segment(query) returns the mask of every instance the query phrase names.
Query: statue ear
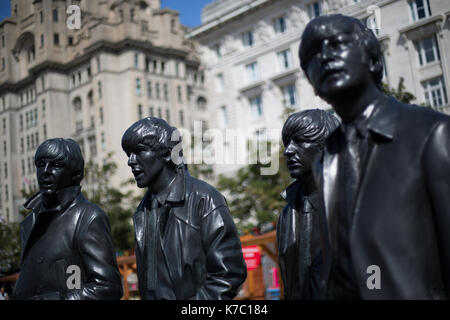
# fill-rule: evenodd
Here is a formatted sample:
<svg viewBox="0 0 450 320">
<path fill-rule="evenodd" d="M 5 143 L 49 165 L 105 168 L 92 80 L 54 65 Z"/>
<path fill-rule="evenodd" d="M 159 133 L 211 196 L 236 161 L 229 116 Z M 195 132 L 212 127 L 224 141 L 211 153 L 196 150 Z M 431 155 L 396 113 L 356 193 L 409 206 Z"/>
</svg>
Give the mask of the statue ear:
<svg viewBox="0 0 450 320">
<path fill-rule="evenodd" d="M 74 176 L 73 175 L 72 180 L 74 184 L 78 184 L 80 183 L 82 179 L 82 175 L 81 171 L 77 171 L 79 172 L 76 172 Z"/>
</svg>

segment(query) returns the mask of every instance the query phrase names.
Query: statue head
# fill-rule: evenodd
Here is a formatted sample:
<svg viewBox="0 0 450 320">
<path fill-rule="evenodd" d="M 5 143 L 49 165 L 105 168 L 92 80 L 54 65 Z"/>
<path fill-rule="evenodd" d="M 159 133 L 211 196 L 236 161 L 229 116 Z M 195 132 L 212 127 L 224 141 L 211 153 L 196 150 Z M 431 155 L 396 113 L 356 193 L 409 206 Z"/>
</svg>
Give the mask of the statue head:
<svg viewBox="0 0 450 320">
<path fill-rule="evenodd" d="M 166 170 L 174 170 L 180 163 L 180 157 L 182 157 L 181 142 L 181 138 L 176 128 L 171 126 L 162 119 L 154 117 L 148 117 L 135 122 L 132 126 L 127 129 L 122 138 L 122 147 L 128 158 L 128 164 L 131 168 L 137 184 L 139 188 L 149 187 L 159 179 L 162 172 Z M 173 152 L 176 145 L 178 153 L 173 156 Z"/>
<path fill-rule="evenodd" d="M 37 170 L 37 178 L 40 191 L 44 196 L 55 196 L 56 192 L 62 189 L 73 186 L 79 186 L 84 176 L 84 160 L 80 148 L 76 142 L 72 139 L 54 138 L 45 141 L 39 146 L 35 154 L 35 163 Z"/>
<path fill-rule="evenodd" d="M 318 109 L 310 109 L 297 112 L 290 115 L 283 126 L 282 133 L 282 138 L 285 149 L 284 155 L 286 160 L 286 163 L 292 177 L 300 180 L 303 176 L 311 174 L 313 160 L 320 150 L 324 147 L 326 138 L 339 126 L 339 120 L 329 112 Z"/>
<path fill-rule="evenodd" d="M 357 19 L 339 14 L 320 16 L 310 21 L 304 30 L 299 50 L 299 55 L 301 66 L 311 84 L 318 95 L 335 107 L 335 102 L 350 93 L 360 92 L 373 84 L 375 88 L 380 89 L 383 72 L 382 54 L 379 43 L 373 32 Z"/>
</svg>

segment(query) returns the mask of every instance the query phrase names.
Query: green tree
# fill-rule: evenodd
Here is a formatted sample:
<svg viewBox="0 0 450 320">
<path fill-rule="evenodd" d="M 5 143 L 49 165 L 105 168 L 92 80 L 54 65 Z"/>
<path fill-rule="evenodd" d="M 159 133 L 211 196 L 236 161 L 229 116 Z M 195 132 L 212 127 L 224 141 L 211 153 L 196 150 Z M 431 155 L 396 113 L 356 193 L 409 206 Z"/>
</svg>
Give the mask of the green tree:
<svg viewBox="0 0 450 320">
<path fill-rule="evenodd" d="M 134 196 L 132 191 L 122 191 L 128 185 L 135 182 L 131 179 L 122 183 L 120 189 L 115 188 L 110 184 L 110 180 L 117 170 L 117 164 L 111 160 L 112 155 L 110 152 L 102 165 L 95 163 L 91 160 L 85 165 L 85 172 L 83 193 L 89 201 L 96 204 L 106 212 L 109 218 L 112 236 L 116 250 L 121 251 L 125 251 L 133 247 L 134 243 L 134 236 L 132 224 L 132 217 L 134 209 L 137 207 L 139 200 L 143 196 Z"/>
<path fill-rule="evenodd" d="M 276 223 L 279 214 L 285 205 L 285 201 L 280 194 L 292 181 L 283 156 L 283 147 L 278 151 L 279 169 L 275 174 L 261 176 L 261 169 L 267 166 L 259 163 L 250 165 L 240 168 L 235 176 L 229 177 L 219 174 L 217 186 L 218 190 L 226 194 L 230 211 L 236 221 L 237 226 L 240 233 L 244 234 L 263 224 L 270 223 Z"/>
<path fill-rule="evenodd" d="M 277 151 L 279 169 L 274 175 L 261 175 L 261 169 L 268 166 L 260 163 L 250 165 L 240 168 L 235 176 L 231 177 L 220 175 L 218 176 L 217 189 L 227 195 L 228 204 L 231 213 L 235 219 L 239 232 L 243 234 L 248 233 L 256 227 L 269 223 L 276 223 L 278 216 L 285 205 L 285 201 L 281 196 L 281 192 L 293 181 L 287 168 L 283 154 L 284 150 L 282 142 L 278 142 L 280 147 Z M 286 106 L 280 118 L 283 124 L 288 116 L 297 110 Z M 250 140 L 249 143 L 255 143 Z M 269 151 L 271 147 L 269 144 Z"/>
<path fill-rule="evenodd" d="M 413 101 L 417 98 L 411 93 L 407 91 L 406 92 L 406 87 L 404 85 L 404 78 L 400 76 L 399 82 L 397 86 L 397 88 L 390 88 L 388 84 L 384 83 L 383 84 L 382 91 L 386 94 L 390 96 L 392 96 L 396 99 L 404 103 L 410 104 L 412 100 Z"/>
<path fill-rule="evenodd" d="M 21 250 L 19 230 L 19 223 L 0 223 L 0 273 L 7 273 L 18 270 L 19 268 Z"/>
</svg>

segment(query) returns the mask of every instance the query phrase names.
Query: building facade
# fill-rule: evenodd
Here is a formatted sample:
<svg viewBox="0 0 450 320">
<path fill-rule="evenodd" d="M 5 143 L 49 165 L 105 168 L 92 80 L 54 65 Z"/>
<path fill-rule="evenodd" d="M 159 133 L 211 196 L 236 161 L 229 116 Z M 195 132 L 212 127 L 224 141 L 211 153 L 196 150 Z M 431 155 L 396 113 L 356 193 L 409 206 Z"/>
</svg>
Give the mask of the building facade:
<svg viewBox="0 0 450 320">
<path fill-rule="evenodd" d="M 173 125 L 191 130 L 193 119 L 207 121 L 204 77 L 193 41 L 185 39 L 186 28 L 180 25 L 177 11 L 161 8 L 160 0 L 101 0 L 95 1 L 77 0 L 11 0 L 11 16 L 0 23 L 0 118 L 1 126 L 0 145 L 0 219 L 8 221 L 20 221 L 19 211 L 24 201 L 21 190 L 29 191 L 37 189 L 34 161 L 34 155 L 38 145 L 46 139 L 56 137 L 71 138 L 77 141 L 81 147 L 86 163 L 90 160 L 100 164 L 112 153 L 112 159 L 118 166 L 117 175 L 111 178 L 111 184 L 117 187 L 124 181 L 132 177 L 126 157 L 121 148 L 121 138 L 124 131 L 138 119 L 151 115 L 163 118 Z"/>
<path fill-rule="evenodd" d="M 450 107 L 447 95 L 449 91 L 450 35 L 448 16 L 450 8 L 450 1 L 444 0 L 264 0 L 217 0 L 202 9 L 202 24 L 189 32 L 187 38 L 199 41 L 207 82 L 209 107 L 212 111 L 211 125 L 223 130 L 232 128 L 248 130 L 257 137 L 270 130 L 281 130 L 283 123 L 282 116 L 287 106 L 296 110 L 315 108 L 331 108 L 316 95 L 299 66 L 298 48 L 304 28 L 310 20 L 322 14 L 339 13 L 353 16 L 361 20 L 374 30 L 382 45 L 385 67 L 384 82 L 396 88 L 402 76 L 407 91 L 413 93 L 416 98 L 415 103 L 427 104 L 439 111 L 450 113 Z M 216 173 L 232 174 L 240 165 L 215 165 Z"/>
</svg>

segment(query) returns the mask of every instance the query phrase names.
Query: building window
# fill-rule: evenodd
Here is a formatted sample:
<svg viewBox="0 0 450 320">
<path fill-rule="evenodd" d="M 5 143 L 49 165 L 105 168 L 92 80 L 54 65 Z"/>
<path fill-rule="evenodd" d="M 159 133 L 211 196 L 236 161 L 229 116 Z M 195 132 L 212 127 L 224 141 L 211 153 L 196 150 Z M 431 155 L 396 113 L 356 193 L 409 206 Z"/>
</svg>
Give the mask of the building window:
<svg viewBox="0 0 450 320">
<path fill-rule="evenodd" d="M 134 55 L 134 66 L 137 70 L 139 66 L 139 56 L 136 52 Z"/>
<path fill-rule="evenodd" d="M 274 19 L 274 29 L 275 33 L 284 33 L 286 30 L 286 20 L 285 16 L 281 16 L 281 17 Z"/>
<path fill-rule="evenodd" d="M 101 63 L 100 58 L 98 55 L 96 58 L 97 70 L 97 72 L 101 72 Z"/>
<path fill-rule="evenodd" d="M 150 117 L 154 117 L 154 108 L 155 107 L 151 106 L 149 108 L 149 115 Z"/>
<path fill-rule="evenodd" d="M 5 59 L 6 58 L 2 57 L 2 71 L 4 71 L 6 67 Z"/>
<path fill-rule="evenodd" d="M 4 117 L 2 120 L 2 127 L 3 135 L 7 134 L 6 133 L 6 120 Z"/>
<path fill-rule="evenodd" d="M 54 33 L 54 45 L 59 46 L 59 35 L 58 33 Z"/>
<path fill-rule="evenodd" d="M 73 45 L 73 38 L 74 37 L 70 36 L 68 38 L 68 45 L 71 46 Z"/>
<path fill-rule="evenodd" d="M 215 53 L 217 58 L 221 58 L 222 57 L 221 48 L 220 44 L 215 44 L 213 47 L 213 49 Z"/>
<path fill-rule="evenodd" d="M 184 126 L 184 113 L 181 109 L 179 112 L 180 125 L 183 126 Z"/>
<path fill-rule="evenodd" d="M 224 77 L 223 74 L 218 74 L 216 77 L 216 85 L 217 91 L 218 93 L 222 93 L 224 91 L 225 87 Z"/>
<path fill-rule="evenodd" d="M 430 106 L 434 107 L 438 107 L 443 106 L 447 104 L 447 95 L 444 81 L 442 76 L 435 78 L 422 82 L 424 92 L 424 96 L 426 101 Z"/>
<path fill-rule="evenodd" d="M 159 101 L 160 97 L 160 85 L 158 81 L 155 85 L 156 96 L 156 100 L 157 98 Z"/>
<path fill-rule="evenodd" d="M 98 89 L 98 95 L 100 99 L 102 96 L 102 83 L 100 81 L 97 83 Z"/>
<path fill-rule="evenodd" d="M 298 104 L 297 102 L 297 98 L 296 89 L 294 84 L 292 84 L 282 88 L 284 99 L 284 105 L 288 107 L 296 106 Z"/>
<path fill-rule="evenodd" d="M 427 17 L 431 16 L 431 10 L 429 0 L 410 0 L 409 3 L 412 20 L 414 22 Z"/>
<path fill-rule="evenodd" d="M 135 19 L 135 9 L 130 9 L 130 20 L 133 22 Z"/>
<path fill-rule="evenodd" d="M 91 157 L 95 157 L 97 155 L 97 151 L 96 140 L 95 136 L 91 136 L 89 137 L 88 138 L 89 147 L 90 151 L 90 155 Z"/>
<path fill-rule="evenodd" d="M 166 109 L 166 119 L 167 123 L 170 123 L 170 110 L 168 109 Z"/>
<path fill-rule="evenodd" d="M 175 67 L 175 71 L 176 77 L 179 77 L 179 62 L 176 62 Z"/>
<path fill-rule="evenodd" d="M 277 53 L 279 65 L 281 71 L 288 69 L 292 67 L 292 57 L 291 50 L 289 49 L 287 49 Z"/>
<path fill-rule="evenodd" d="M 257 62 L 254 62 L 247 65 L 246 64 L 245 70 L 246 68 L 247 80 L 249 82 L 253 82 L 259 80 L 258 66 Z"/>
<path fill-rule="evenodd" d="M 45 35 L 41 34 L 40 39 L 40 44 L 41 48 L 44 47 L 44 36 Z"/>
<path fill-rule="evenodd" d="M 147 94 L 148 98 L 152 98 L 152 83 L 151 81 L 147 81 Z"/>
<path fill-rule="evenodd" d="M 7 179 L 8 177 L 8 169 L 6 161 L 4 164 L 4 178 Z"/>
<path fill-rule="evenodd" d="M 55 9 L 53 11 L 53 22 L 58 22 L 58 11 L 59 10 Z"/>
<path fill-rule="evenodd" d="M 250 99 L 251 114 L 252 114 L 253 119 L 257 119 L 261 117 L 263 114 L 262 103 L 262 99 L 260 95 Z"/>
<path fill-rule="evenodd" d="M 89 106 L 92 107 L 94 105 L 93 96 L 93 92 L 91 89 L 88 93 L 87 98 Z"/>
<path fill-rule="evenodd" d="M 136 78 L 136 94 L 137 96 L 141 96 L 141 82 L 139 78 Z"/>
<path fill-rule="evenodd" d="M 23 131 L 23 117 L 22 113 L 19 117 L 19 130 L 22 131 Z"/>
<path fill-rule="evenodd" d="M 20 147 L 21 153 L 23 154 L 25 150 L 24 147 L 24 140 L 25 139 L 21 138 Z"/>
<path fill-rule="evenodd" d="M 22 158 L 21 163 L 22 175 L 25 175 L 25 160 L 23 159 Z"/>
<path fill-rule="evenodd" d="M 81 112 L 82 108 L 82 103 L 80 98 L 79 97 L 75 97 L 73 101 L 73 106 L 76 113 Z"/>
<path fill-rule="evenodd" d="M 162 75 L 163 73 L 164 75 L 165 69 L 165 62 L 163 61 L 161 61 L 161 71 L 160 69 Z"/>
<path fill-rule="evenodd" d="M 43 124 L 43 132 L 44 140 L 48 139 L 47 138 L 47 128 L 46 124 Z"/>
<path fill-rule="evenodd" d="M 322 11 L 321 5 L 320 1 L 316 1 L 309 4 L 308 5 L 308 11 L 310 19 L 313 19 L 321 15 Z"/>
<path fill-rule="evenodd" d="M 207 102 L 205 98 L 203 97 L 199 97 L 197 100 L 197 109 L 201 111 L 202 111 L 206 110 L 206 106 Z"/>
<path fill-rule="evenodd" d="M 191 100 L 191 96 L 194 94 L 193 87 L 190 85 L 186 85 L 186 89 L 187 99 L 189 101 Z"/>
<path fill-rule="evenodd" d="M 177 86 L 177 91 L 178 101 L 181 102 L 182 102 L 182 88 L 181 86 Z"/>
<path fill-rule="evenodd" d="M 143 117 L 143 113 L 142 106 L 140 103 L 138 106 L 138 119 L 142 119 Z"/>
<path fill-rule="evenodd" d="M 104 122 L 104 116 L 103 109 L 101 106 L 99 109 L 99 116 L 100 124 L 103 124 Z"/>
<path fill-rule="evenodd" d="M 105 134 L 103 131 L 101 134 L 101 147 L 104 152 L 106 149 L 106 143 Z"/>
<path fill-rule="evenodd" d="M 229 121 L 228 117 L 228 113 L 227 108 L 226 106 L 221 106 L 220 108 L 221 118 L 221 122 L 224 127 L 228 125 L 228 121 Z"/>
<path fill-rule="evenodd" d="M 158 111 L 158 118 L 162 118 L 162 110 L 159 106 Z"/>
<path fill-rule="evenodd" d="M 252 47 L 254 43 L 253 38 L 253 32 L 251 31 L 247 31 L 242 34 L 242 39 L 244 47 Z"/>
<path fill-rule="evenodd" d="M 3 152 L 4 156 L 7 156 L 7 142 L 5 141 L 3 141 Z"/>
<path fill-rule="evenodd" d="M 166 82 L 163 86 L 163 90 L 164 98 L 167 102 L 169 99 L 168 85 Z"/>
<path fill-rule="evenodd" d="M 433 37 L 426 38 L 415 42 L 415 46 L 418 54 L 419 62 L 421 66 L 435 61 L 439 61 L 440 60 L 439 51 L 437 43 L 435 36 L 431 36 Z"/>
<path fill-rule="evenodd" d="M 46 103 L 45 99 L 42 99 L 42 118 L 45 118 L 46 114 Z"/>
</svg>

